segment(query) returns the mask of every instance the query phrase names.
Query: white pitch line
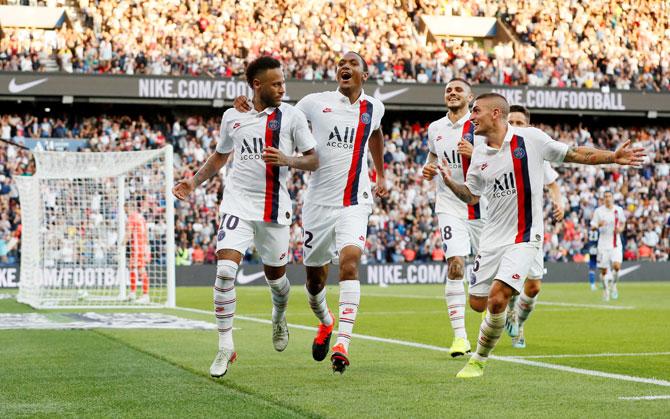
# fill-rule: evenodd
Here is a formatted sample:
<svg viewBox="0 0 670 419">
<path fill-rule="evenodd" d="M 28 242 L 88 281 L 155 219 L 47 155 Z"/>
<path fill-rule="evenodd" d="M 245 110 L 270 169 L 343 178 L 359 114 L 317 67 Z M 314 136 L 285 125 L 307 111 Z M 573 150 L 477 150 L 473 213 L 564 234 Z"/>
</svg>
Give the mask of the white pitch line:
<svg viewBox="0 0 670 419">
<path fill-rule="evenodd" d="M 534 361 L 518 358 L 492 355 L 488 358 L 500 361 L 556 370 L 578 374 L 612 379 L 670 387 L 670 381 L 650 378 L 640 377 L 576 368 L 548 363 Z M 429 345 L 415 342 L 357 334 L 352 334 L 353 337 L 365 340 L 394 344 L 402 346 L 424 349 L 448 353 L 450 348 Z M 271 320 L 261 319 L 244 316 L 236 316 L 237 319 L 266 324 L 272 324 Z M 175 309 L 204 314 L 212 314 L 211 311 L 190 308 L 178 307 Z M 316 327 L 292 324 L 287 324 L 292 328 L 311 331 L 317 331 Z"/>
<path fill-rule="evenodd" d="M 636 308 L 633 306 L 623 306 L 599 304 L 568 303 L 564 302 L 558 302 L 544 301 L 540 300 L 536 304 L 544 305 L 569 307 L 590 308 L 610 310 L 629 310 Z M 443 300 L 444 296 L 433 296 L 410 294 L 405 294 L 401 295 L 395 294 L 373 293 L 362 293 L 362 296 L 367 297 L 382 297 L 416 299 L 438 299 Z"/>
<path fill-rule="evenodd" d="M 670 399 L 670 395 L 659 395 L 655 396 L 647 396 L 627 397 L 619 397 L 619 400 L 663 400 Z"/>
<path fill-rule="evenodd" d="M 648 352 L 646 353 L 609 353 L 587 354 L 572 354 L 550 355 L 541 355 L 519 356 L 506 356 L 506 358 L 527 359 L 534 359 L 549 358 L 553 359 L 564 358 L 586 358 L 609 357 L 632 357 L 653 356 L 657 356 L 670 355 L 670 352 Z"/>
</svg>

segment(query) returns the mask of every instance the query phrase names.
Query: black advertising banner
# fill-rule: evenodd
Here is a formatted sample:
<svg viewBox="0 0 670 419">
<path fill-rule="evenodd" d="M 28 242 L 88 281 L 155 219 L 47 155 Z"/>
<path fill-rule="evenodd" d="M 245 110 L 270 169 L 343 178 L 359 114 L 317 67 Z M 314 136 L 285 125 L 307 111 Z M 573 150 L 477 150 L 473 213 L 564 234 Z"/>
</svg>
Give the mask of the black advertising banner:
<svg viewBox="0 0 670 419">
<path fill-rule="evenodd" d="M 245 81 L 237 79 L 224 79 L 156 76 L 90 75 L 59 73 L 35 73 L 1 72 L 0 77 L 0 100 L 37 100 L 48 97 L 65 98 L 65 102 L 71 101 L 82 102 L 103 102 L 107 99 L 116 103 L 138 103 L 177 104 L 221 107 L 229 104 L 237 95 L 251 95 L 250 89 Z M 503 95 L 513 104 L 522 104 L 535 111 L 558 113 L 568 113 L 613 114 L 620 113 L 663 116 L 670 116 L 670 94 L 601 89 L 562 89 L 524 86 L 520 87 L 477 85 L 473 87 L 475 94 L 494 91 Z M 443 84 L 414 84 L 369 82 L 365 87 L 366 93 L 379 99 L 389 108 L 409 110 L 443 110 Z M 286 87 L 287 93 L 286 102 L 294 102 L 308 94 L 337 89 L 336 83 L 331 81 L 307 81 L 289 80 Z"/>
</svg>

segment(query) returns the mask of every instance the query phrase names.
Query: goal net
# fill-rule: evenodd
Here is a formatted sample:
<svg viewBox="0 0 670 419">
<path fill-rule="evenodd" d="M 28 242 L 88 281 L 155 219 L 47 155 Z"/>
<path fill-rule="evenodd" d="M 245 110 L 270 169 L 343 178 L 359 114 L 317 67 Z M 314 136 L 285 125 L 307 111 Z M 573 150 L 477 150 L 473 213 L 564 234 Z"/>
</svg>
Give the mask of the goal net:
<svg viewBox="0 0 670 419">
<path fill-rule="evenodd" d="M 96 307 L 173 307 L 175 303 L 174 238 L 174 210 L 171 189 L 173 182 L 173 161 L 172 146 L 160 149 L 134 152 L 83 153 L 63 152 L 35 152 L 36 172 L 33 176 L 17 177 L 17 182 L 22 212 L 21 268 L 18 300 L 37 308 Z"/>
</svg>

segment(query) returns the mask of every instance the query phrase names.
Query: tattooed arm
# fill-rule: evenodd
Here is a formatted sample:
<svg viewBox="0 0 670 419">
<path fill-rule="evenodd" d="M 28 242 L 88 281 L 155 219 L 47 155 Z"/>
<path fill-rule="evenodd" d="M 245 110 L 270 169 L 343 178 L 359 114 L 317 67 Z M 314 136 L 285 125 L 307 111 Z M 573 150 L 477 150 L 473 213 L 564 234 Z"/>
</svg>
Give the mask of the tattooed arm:
<svg viewBox="0 0 670 419">
<path fill-rule="evenodd" d="M 565 156 L 564 162 L 572 162 L 581 164 L 592 165 L 614 163 L 621 165 L 627 165 L 638 166 L 642 164 L 646 155 L 644 149 L 640 147 L 630 148 L 631 141 L 629 140 L 622 144 L 615 152 L 597 149 L 590 147 L 570 147 Z"/>
</svg>

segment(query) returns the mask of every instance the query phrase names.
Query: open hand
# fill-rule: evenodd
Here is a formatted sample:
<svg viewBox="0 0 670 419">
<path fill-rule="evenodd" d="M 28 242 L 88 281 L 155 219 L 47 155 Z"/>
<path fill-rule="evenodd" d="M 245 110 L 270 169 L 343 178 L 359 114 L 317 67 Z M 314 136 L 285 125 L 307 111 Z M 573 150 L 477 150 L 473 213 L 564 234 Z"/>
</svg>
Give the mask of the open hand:
<svg viewBox="0 0 670 419">
<path fill-rule="evenodd" d="M 614 154 L 614 162 L 620 165 L 641 166 L 644 161 L 646 156 L 646 152 L 644 148 L 640 147 L 635 147 L 631 148 L 631 140 L 627 140 L 618 148 L 616 150 Z"/>
</svg>

